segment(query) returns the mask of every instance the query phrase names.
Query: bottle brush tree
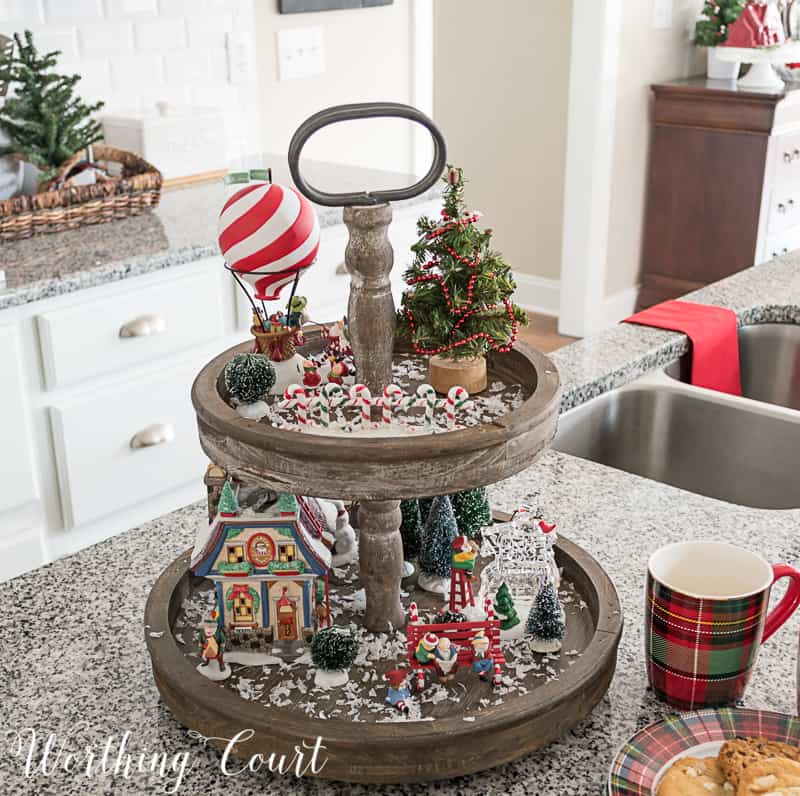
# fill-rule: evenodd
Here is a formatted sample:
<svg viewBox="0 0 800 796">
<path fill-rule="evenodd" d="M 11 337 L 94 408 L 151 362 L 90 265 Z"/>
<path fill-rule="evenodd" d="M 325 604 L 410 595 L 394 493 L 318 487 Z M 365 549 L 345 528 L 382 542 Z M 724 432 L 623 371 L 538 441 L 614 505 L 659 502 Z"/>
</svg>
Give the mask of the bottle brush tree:
<svg viewBox="0 0 800 796">
<path fill-rule="evenodd" d="M 501 630 L 509 630 L 520 623 L 520 619 L 517 613 L 507 584 L 503 582 L 496 593 L 494 606 L 497 614 L 502 617 L 500 621 L 500 626 Z"/>
<path fill-rule="evenodd" d="M 706 0 L 703 5 L 700 18 L 696 23 L 694 41 L 697 46 L 713 47 L 723 43 L 727 40 L 729 26 L 737 20 L 747 4 L 747 0 Z"/>
<path fill-rule="evenodd" d="M 419 503 L 417 499 L 401 500 L 400 508 L 402 517 L 400 530 L 403 548 L 403 556 L 406 561 L 412 561 L 419 555 L 423 526 Z"/>
<path fill-rule="evenodd" d="M 456 493 L 450 496 L 459 530 L 463 534 L 472 539 L 480 538 L 482 528 L 490 524 L 492 520 L 491 508 L 487 496 L 486 487 L 477 488 Z"/>
<path fill-rule="evenodd" d="M 275 368 L 269 358 L 261 354 L 253 353 L 241 353 L 235 355 L 226 365 L 224 371 L 224 381 L 229 394 L 241 404 L 250 404 L 263 399 L 274 385 L 276 380 Z"/>
<path fill-rule="evenodd" d="M 234 492 L 230 481 L 226 481 L 223 486 L 218 504 L 218 512 L 221 514 L 237 514 L 239 510 L 238 501 Z"/>
<path fill-rule="evenodd" d="M 450 500 L 448 496 L 434 498 L 423 529 L 422 544 L 419 556 L 419 567 L 421 572 L 430 576 L 447 578 L 451 573 L 451 546 L 453 541 L 458 534 L 458 528 Z"/>
<path fill-rule="evenodd" d="M 9 55 L 0 57 L 0 84 L 6 81 L 14 88 L 14 94 L 8 97 L 0 110 L 0 127 L 11 143 L 0 147 L 0 155 L 17 155 L 38 167 L 43 173 L 43 179 L 53 178 L 62 163 L 80 150 L 102 138 L 102 126 L 91 116 L 103 107 L 104 103 L 86 104 L 75 92 L 80 75 L 60 75 L 54 71 L 60 51 L 39 54 L 30 31 L 25 31 L 23 36 L 14 34 L 15 46 Z"/>
<path fill-rule="evenodd" d="M 462 169 L 448 166 L 445 177 L 444 204 L 440 220 L 422 216 L 418 222 L 419 240 L 411 247 L 415 259 L 403 276 L 409 288 L 403 295 L 399 311 L 397 332 L 400 338 L 411 342 L 419 355 L 442 355 L 452 359 L 477 357 L 491 350 L 507 351 L 516 339 L 519 325 L 528 322 L 525 312 L 511 300 L 516 287 L 510 266 L 492 246 L 492 229 L 481 230 L 476 226 L 479 216 L 467 209 L 464 200 L 464 181 Z"/>
<path fill-rule="evenodd" d="M 566 632 L 566 628 L 562 611 L 552 580 L 548 577 L 539 592 L 530 610 L 526 626 L 527 632 L 534 638 L 534 649 L 543 652 L 556 651 L 561 648 L 561 644 Z"/>
<path fill-rule="evenodd" d="M 313 663 L 317 668 L 327 671 L 336 671 L 347 670 L 352 665 L 356 658 L 359 650 L 359 643 L 352 629 L 339 626 L 333 626 L 319 631 L 314 635 L 311 645 L 311 658 Z"/>
</svg>

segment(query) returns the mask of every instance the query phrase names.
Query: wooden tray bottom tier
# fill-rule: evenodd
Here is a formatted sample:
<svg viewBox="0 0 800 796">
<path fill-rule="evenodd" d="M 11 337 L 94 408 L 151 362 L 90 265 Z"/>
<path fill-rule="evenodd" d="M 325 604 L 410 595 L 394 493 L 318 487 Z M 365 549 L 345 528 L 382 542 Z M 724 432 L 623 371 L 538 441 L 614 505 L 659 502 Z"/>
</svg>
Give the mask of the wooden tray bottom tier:
<svg viewBox="0 0 800 796">
<path fill-rule="evenodd" d="M 531 652 L 526 638 L 504 642 L 504 684 L 494 688 L 465 667 L 460 669 L 454 681 L 441 685 L 433 673 L 426 674 L 427 688 L 420 694 L 412 693 L 410 718 L 406 719 L 385 703 L 386 685 L 383 674 L 406 661 L 405 633 L 371 634 L 360 626 L 362 603 L 356 565 L 337 570 L 331 584 L 331 601 L 336 625 L 355 624 L 363 643 L 347 686 L 324 693 L 314 687 L 307 646 L 301 642 L 288 650 L 269 643 L 261 650 L 283 661 L 269 666 L 232 667 L 234 673 L 225 683 L 212 683 L 195 670 L 199 660 L 195 634 L 200 620 L 214 605 L 209 583 L 188 573 L 186 554 L 168 566 L 152 590 L 146 611 L 146 635 L 156 683 L 165 702 L 179 721 L 206 737 L 231 738 L 244 729 L 253 729 L 256 735 L 233 749 L 236 757 L 291 753 L 296 745 L 322 738 L 322 778 L 365 783 L 391 783 L 435 780 L 476 772 L 507 762 L 548 744 L 588 715 L 607 690 L 613 675 L 622 622 L 615 589 L 597 562 L 577 546 L 562 538 L 556 553 L 564 574 L 560 593 L 567 617 L 567 634 L 561 653 L 546 655 Z M 404 605 L 415 599 L 424 618 L 444 606 L 442 598 L 417 589 L 412 580 L 404 583 Z M 518 612 L 523 624 L 528 612 L 523 604 Z"/>
</svg>

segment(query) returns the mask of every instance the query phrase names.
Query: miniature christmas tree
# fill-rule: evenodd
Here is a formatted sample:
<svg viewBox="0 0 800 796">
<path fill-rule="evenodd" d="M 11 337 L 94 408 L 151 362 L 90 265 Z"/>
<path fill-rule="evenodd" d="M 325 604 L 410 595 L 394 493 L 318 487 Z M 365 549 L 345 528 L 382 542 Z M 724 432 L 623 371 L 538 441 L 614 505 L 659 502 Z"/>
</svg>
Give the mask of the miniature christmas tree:
<svg viewBox="0 0 800 796">
<path fill-rule="evenodd" d="M 492 520 L 491 508 L 488 501 L 486 487 L 477 488 L 456 493 L 450 496 L 459 530 L 463 534 L 472 539 L 480 538 L 482 528 L 490 524 Z"/>
<path fill-rule="evenodd" d="M 451 545 L 458 533 L 458 529 L 449 496 L 441 496 L 434 499 L 423 530 L 422 544 L 419 556 L 419 565 L 421 573 L 431 576 L 449 578 L 451 571 Z"/>
<path fill-rule="evenodd" d="M 280 493 L 277 504 L 278 510 L 281 514 L 296 514 L 298 511 L 298 504 L 297 499 L 293 493 Z"/>
<path fill-rule="evenodd" d="M 438 221 L 424 216 L 418 222 L 419 241 L 411 247 L 416 259 L 403 275 L 409 288 L 403 295 L 401 308 L 398 312 L 398 336 L 412 343 L 416 353 L 423 355 L 444 355 L 452 359 L 477 357 L 491 350 L 507 351 L 516 339 L 518 326 L 527 322 L 526 313 L 510 300 L 516 287 L 509 264 L 492 247 L 492 230 L 481 231 L 475 226 L 478 216 L 466 209 L 463 196 L 464 182 L 462 169 L 449 166 L 445 177 L 444 208 Z"/>
<path fill-rule="evenodd" d="M 224 377 L 225 385 L 230 395 L 242 404 L 250 404 L 263 399 L 274 385 L 276 380 L 275 368 L 269 358 L 261 354 L 249 353 L 241 353 L 234 356 L 226 365 L 224 371 Z"/>
<path fill-rule="evenodd" d="M 711 47 L 721 44 L 727 40 L 729 27 L 739 18 L 748 0 L 706 0 L 703 6 L 700 19 L 695 23 L 695 45 Z"/>
<path fill-rule="evenodd" d="M 226 481 L 222 488 L 218 505 L 218 513 L 225 515 L 234 515 L 238 514 L 239 510 L 238 502 L 230 481 Z"/>
<path fill-rule="evenodd" d="M 543 585 L 532 606 L 527 621 L 526 630 L 532 637 L 532 648 L 538 652 L 554 652 L 559 650 L 566 631 L 563 613 L 552 581 L 549 577 Z"/>
<path fill-rule="evenodd" d="M 313 638 L 311 646 L 311 660 L 316 667 L 325 671 L 338 671 L 350 669 L 357 656 L 360 645 L 352 629 L 335 626 L 318 631 Z"/>
<path fill-rule="evenodd" d="M 402 517 L 400 530 L 402 539 L 404 560 L 411 561 L 419 555 L 422 533 L 422 520 L 420 510 L 419 501 L 415 499 L 410 500 L 402 500 L 400 505 Z"/>
<path fill-rule="evenodd" d="M 452 611 L 448 609 L 435 614 L 434 622 L 438 624 L 462 623 L 469 621 L 465 614 L 458 611 Z"/>
<path fill-rule="evenodd" d="M 64 76 L 53 72 L 60 52 L 54 51 L 40 56 L 36 48 L 30 31 L 25 31 L 24 38 L 14 34 L 16 46 L 9 56 L 0 60 L 0 84 L 6 81 L 15 86 L 15 95 L 7 98 L 0 112 L 0 127 L 11 143 L 0 147 L 0 155 L 16 154 L 41 169 L 43 180 L 52 178 L 62 163 L 80 150 L 102 138 L 102 125 L 90 117 L 105 103 L 86 104 L 73 92 L 80 79 L 79 75 Z"/>
<path fill-rule="evenodd" d="M 520 620 L 515 608 L 510 592 L 506 583 L 504 581 L 496 593 L 494 605 L 496 614 L 501 617 L 500 626 L 501 630 L 509 630 L 519 624 Z"/>
</svg>

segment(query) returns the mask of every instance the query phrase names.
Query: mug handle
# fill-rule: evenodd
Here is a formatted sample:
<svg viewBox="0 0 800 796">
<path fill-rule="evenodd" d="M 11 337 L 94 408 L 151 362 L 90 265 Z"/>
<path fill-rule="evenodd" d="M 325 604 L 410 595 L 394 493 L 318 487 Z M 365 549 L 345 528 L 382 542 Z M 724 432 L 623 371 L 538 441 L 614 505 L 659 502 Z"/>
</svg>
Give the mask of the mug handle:
<svg viewBox="0 0 800 796">
<path fill-rule="evenodd" d="M 762 643 L 766 641 L 790 618 L 800 605 L 800 572 L 787 564 L 772 565 L 773 573 L 773 584 L 780 578 L 787 577 L 791 579 L 785 595 L 767 617 L 764 628 Z"/>
</svg>

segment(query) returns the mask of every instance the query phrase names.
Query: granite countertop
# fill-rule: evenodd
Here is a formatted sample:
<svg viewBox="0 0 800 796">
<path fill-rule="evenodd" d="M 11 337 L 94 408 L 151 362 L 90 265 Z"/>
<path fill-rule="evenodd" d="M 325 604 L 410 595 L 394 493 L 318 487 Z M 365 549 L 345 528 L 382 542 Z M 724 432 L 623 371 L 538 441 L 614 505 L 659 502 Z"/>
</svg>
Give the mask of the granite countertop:
<svg viewBox="0 0 800 796">
<path fill-rule="evenodd" d="M 127 219 L 6 243 L 0 242 L 0 271 L 5 271 L 6 285 L 0 288 L 0 310 L 191 262 L 219 254 L 217 243 L 217 218 L 228 191 L 222 180 L 190 187 L 163 190 L 158 208 Z M 303 174 L 310 183 L 322 190 L 337 192 L 403 187 L 418 181 L 416 176 L 346 165 L 302 160 Z M 276 183 L 292 184 L 285 155 L 261 154 L 230 165 L 232 171 L 270 166 Z M 342 208 L 315 206 L 322 228 L 342 223 Z M 399 208 L 415 204 L 438 195 L 438 185 L 421 195 L 393 206 Z"/>
<path fill-rule="evenodd" d="M 244 773 L 229 779 L 220 772 L 220 756 L 185 731 L 158 700 L 143 636 L 142 620 L 146 596 L 162 569 L 193 542 L 195 526 L 204 518 L 204 506 L 190 506 L 0 586 L 0 601 L 6 608 L 0 675 L 5 730 L 35 729 L 40 743 L 49 731 L 66 738 L 80 722 L 95 739 L 130 731 L 128 751 L 191 755 L 182 792 L 238 795 L 262 793 L 345 794 L 491 793 L 552 795 L 603 794 L 608 768 L 616 750 L 635 730 L 671 712 L 648 692 L 644 665 L 642 590 L 647 558 L 652 550 L 672 541 L 704 537 L 730 541 L 759 551 L 772 562 L 800 563 L 799 511 L 765 511 L 723 503 L 550 450 L 529 470 L 491 489 L 495 507 L 511 509 L 526 501 L 540 506 L 559 523 L 559 531 L 592 552 L 614 580 L 626 617 L 616 674 L 609 691 L 589 717 L 544 750 L 483 774 L 422 786 L 369 788 Z M 622 325 L 554 353 L 565 385 L 564 406 L 572 406 L 674 360 L 687 348 L 683 335 Z M 775 321 L 800 323 L 800 257 L 788 256 L 692 294 L 691 299 L 733 307 L 743 323 Z M 68 794 L 164 793 L 163 780 L 135 772 L 130 779 L 71 776 L 58 771 L 24 778 L 24 760 L 14 756 L 14 743 L 0 753 L 0 768 L 7 793 Z M 795 706 L 795 666 L 800 613 L 765 644 L 743 704 L 793 713 Z"/>
</svg>

